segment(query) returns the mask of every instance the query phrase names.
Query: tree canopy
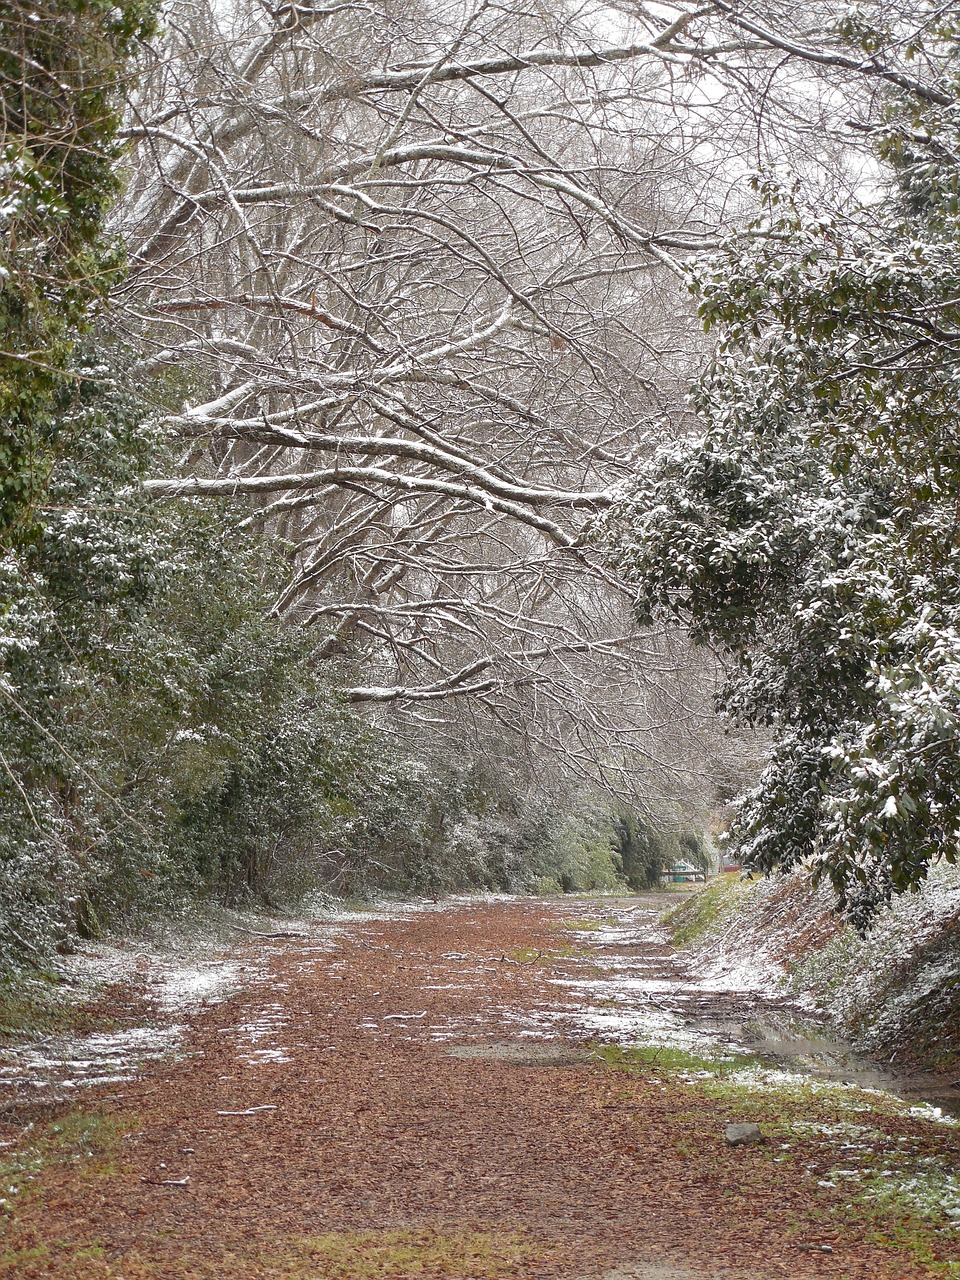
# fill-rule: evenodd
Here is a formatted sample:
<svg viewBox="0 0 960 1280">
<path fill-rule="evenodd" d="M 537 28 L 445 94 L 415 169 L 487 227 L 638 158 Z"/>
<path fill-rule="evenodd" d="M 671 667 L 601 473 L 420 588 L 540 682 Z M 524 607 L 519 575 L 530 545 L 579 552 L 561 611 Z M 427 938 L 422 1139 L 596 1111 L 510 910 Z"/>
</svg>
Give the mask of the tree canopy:
<svg viewBox="0 0 960 1280">
<path fill-rule="evenodd" d="M 828 216 L 804 206 L 802 185 L 757 178 L 764 214 L 691 275 L 701 319 L 717 336 L 716 355 L 692 396 L 703 433 L 660 450 L 622 501 L 613 559 L 633 582 L 642 617 L 665 613 L 688 622 L 696 639 L 715 647 L 728 671 L 720 702 L 730 720 L 765 726 L 772 738 L 772 757 L 758 785 L 742 801 L 734 828 L 748 866 L 765 871 L 809 860 L 861 928 L 893 893 L 917 887 L 934 859 L 956 860 L 960 846 L 960 467 L 960 28 L 954 15 L 930 24 L 921 45 L 939 75 L 921 91 L 890 93 L 874 130 L 878 163 L 875 194 Z M 868 58 L 883 50 L 883 40 L 851 23 L 846 30 Z"/>
<path fill-rule="evenodd" d="M 727 718 L 773 735 L 772 764 L 742 812 L 743 839 L 759 868 L 814 858 L 862 922 L 890 891 L 917 883 L 931 857 L 952 855 L 952 574 L 956 34 L 933 6 L 873 0 L 842 10 L 831 0 L 643 4 L 399 3 L 377 8 L 173 0 L 153 38 L 149 5 L 53 0 L 0 8 L 3 107 L 0 292 L 0 877 L 8 935 L 29 955 L 186 891 L 236 900 L 313 879 L 341 886 L 608 886 L 653 882 L 685 824 L 702 825 L 710 799 L 756 773 L 749 732 L 722 742 L 710 709 L 718 655 L 730 674 L 722 700 Z M 766 173 L 791 157 L 798 182 L 743 181 L 747 153 Z M 683 396 L 718 336 L 715 356 L 690 403 Z M 591 535 L 607 511 L 615 553 Z"/>
</svg>

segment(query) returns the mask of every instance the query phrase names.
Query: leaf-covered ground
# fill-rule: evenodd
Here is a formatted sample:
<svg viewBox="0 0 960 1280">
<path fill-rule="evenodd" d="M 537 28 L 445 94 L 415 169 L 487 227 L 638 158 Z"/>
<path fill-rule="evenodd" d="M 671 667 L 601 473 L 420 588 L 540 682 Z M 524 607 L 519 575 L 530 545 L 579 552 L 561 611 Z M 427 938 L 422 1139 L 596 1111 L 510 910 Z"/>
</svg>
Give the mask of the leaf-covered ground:
<svg viewBox="0 0 960 1280">
<path fill-rule="evenodd" d="M 908 1152 L 915 1169 L 955 1169 L 960 1161 L 960 1131 L 858 1094 L 855 1104 L 812 1091 L 751 1090 L 678 1055 L 594 1053 L 586 1040 L 559 1036 L 577 996 L 555 980 L 572 968 L 589 973 L 591 944 L 582 901 L 476 902 L 351 925 L 333 938 L 323 931 L 270 946 L 268 978 L 198 1012 L 188 1031 L 188 1055 L 148 1064 L 135 1080 L 83 1090 L 81 1108 L 22 1134 L 10 1127 L 3 1180 L 8 1192 L 0 1274 L 22 1280 L 53 1276 L 82 1280 L 402 1280 L 411 1277 L 489 1280 L 578 1280 L 605 1277 L 903 1280 L 960 1275 L 960 1233 L 948 1223 L 905 1212 L 899 1199 L 851 1187 L 841 1174 L 854 1155 Z M 761 1147 L 730 1148 L 723 1139 L 727 1121 L 758 1120 L 769 1138 Z"/>
</svg>

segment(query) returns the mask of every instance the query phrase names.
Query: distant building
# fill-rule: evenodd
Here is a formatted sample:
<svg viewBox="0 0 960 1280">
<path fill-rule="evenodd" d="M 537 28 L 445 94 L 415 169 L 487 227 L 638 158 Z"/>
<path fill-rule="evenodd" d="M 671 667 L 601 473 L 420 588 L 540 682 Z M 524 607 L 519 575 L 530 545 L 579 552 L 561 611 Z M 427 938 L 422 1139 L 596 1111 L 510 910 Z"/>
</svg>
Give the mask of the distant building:
<svg viewBox="0 0 960 1280">
<path fill-rule="evenodd" d="M 691 881 L 706 881 L 706 874 L 704 870 L 686 861 L 680 860 L 665 868 L 664 875 L 667 880 L 674 883 L 683 883 Z"/>
</svg>

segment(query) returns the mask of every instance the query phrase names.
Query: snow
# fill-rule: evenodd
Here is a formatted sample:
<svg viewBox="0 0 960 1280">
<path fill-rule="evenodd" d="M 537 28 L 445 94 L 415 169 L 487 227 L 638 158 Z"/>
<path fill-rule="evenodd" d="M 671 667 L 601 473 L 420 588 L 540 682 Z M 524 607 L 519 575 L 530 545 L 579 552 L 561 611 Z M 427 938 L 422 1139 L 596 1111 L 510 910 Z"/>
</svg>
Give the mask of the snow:
<svg viewBox="0 0 960 1280">
<path fill-rule="evenodd" d="M 200 1004 L 222 1000 L 228 992 L 236 989 L 239 984 L 241 972 L 238 962 L 219 961 L 162 969 L 158 977 L 152 980 L 154 987 L 153 995 L 164 1011 L 176 1011 L 194 1007 Z"/>
<path fill-rule="evenodd" d="M 936 863 L 919 893 L 902 895 L 880 916 L 870 934 L 863 940 L 831 917 L 832 895 L 827 885 L 814 890 L 803 872 L 742 886 L 734 909 L 694 947 L 694 962 L 701 972 L 702 989 L 778 992 L 801 1010 L 830 1017 L 856 1048 L 867 1053 L 894 1042 L 909 1018 L 960 977 L 960 958 L 955 947 L 936 947 L 960 912 L 960 868 Z"/>
<path fill-rule="evenodd" d="M 680 1050 L 710 1062 L 725 1061 L 724 1082 L 753 1091 L 775 1091 L 802 1087 L 854 1112 L 867 1108 L 866 1098 L 877 1097 L 919 1119 L 938 1124 L 958 1123 L 935 1104 L 911 1105 L 896 1099 L 897 1082 L 818 1024 L 805 1024 L 807 1011 L 786 996 L 787 971 L 776 959 L 776 949 L 796 934 L 787 912 L 776 913 L 775 881 L 748 887 L 756 913 L 763 914 L 768 951 L 758 960 L 750 954 L 756 935 L 739 920 L 720 926 L 699 952 L 686 956 L 662 953 L 668 937 L 659 917 L 663 901 L 651 898 L 643 906 L 604 905 L 605 922 L 565 933 L 590 945 L 585 955 L 562 958 L 562 972 L 546 979 L 561 999 L 541 1008 L 495 1005 L 469 1019 L 447 1019 L 427 1029 L 432 1039 L 444 1042 L 488 1037 L 491 1020 L 510 1039 L 562 1040 L 642 1048 Z M 761 1059 L 757 1066 L 736 1067 L 730 1059 L 737 1054 Z M 623 948 L 649 946 L 644 953 L 624 955 Z M 465 972 L 462 985 L 466 991 L 471 977 Z"/>
<path fill-rule="evenodd" d="M 14 1082 L 21 1089 L 48 1091 L 52 1094 L 59 1090 L 121 1082 L 130 1078 L 140 1063 L 165 1056 L 181 1046 L 184 1028 L 177 1023 L 160 1027 L 140 1027 L 112 1033 L 98 1033 L 85 1036 L 48 1037 L 37 1043 L 4 1050 L 0 1067 L 0 1080 L 7 1083 Z"/>
<path fill-rule="evenodd" d="M 184 1051 L 187 1019 L 200 1007 L 223 1002 L 240 988 L 270 984 L 272 992 L 281 989 L 269 978 L 268 963 L 280 948 L 268 939 L 252 938 L 242 960 L 226 954 L 236 948 L 237 930 L 256 934 L 258 922 L 245 915 L 241 926 L 229 912 L 215 919 L 182 920 L 171 926 L 168 936 L 91 943 L 60 962 L 60 976 L 77 1001 L 97 999 L 105 989 L 119 985 L 142 991 L 147 1003 L 147 1024 L 107 1033 L 51 1036 L 7 1047 L 0 1051 L 0 1083 L 15 1089 L 19 1097 L 30 1094 L 52 1098 L 88 1085 L 121 1082 L 134 1076 L 144 1062 Z M 275 1039 L 286 1020 L 278 1003 L 267 1004 L 255 1018 L 231 1030 L 237 1035 L 239 1061 L 248 1067 L 285 1060 L 286 1051 L 278 1044 L 262 1044 Z M 337 931 L 328 924 L 301 923 L 307 943 L 300 949 L 305 958 L 330 954 Z"/>
</svg>

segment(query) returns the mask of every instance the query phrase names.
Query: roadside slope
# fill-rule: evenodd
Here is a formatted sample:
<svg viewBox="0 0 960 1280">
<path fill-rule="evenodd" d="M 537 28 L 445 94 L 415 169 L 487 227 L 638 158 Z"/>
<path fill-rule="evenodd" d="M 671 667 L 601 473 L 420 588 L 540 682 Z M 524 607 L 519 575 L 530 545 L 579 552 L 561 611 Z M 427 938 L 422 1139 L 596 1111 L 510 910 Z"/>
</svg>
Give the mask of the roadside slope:
<svg viewBox="0 0 960 1280">
<path fill-rule="evenodd" d="M 764 973 L 770 984 L 813 1011 L 826 1015 L 852 1045 L 889 1063 L 955 1073 L 960 1061 L 960 867 L 936 866 L 920 893 L 903 895 L 879 917 L 867 938 L 860 938 L 831 911 L 832 897 L 827 886 L 816 889 L 803 871 L 744 883 L 735 875 L 720 877 L 673 912 L 670 922 L 675 942 L 691 949 L 700 968 L 735 985 L 741 975 Z"/>
</svg>

